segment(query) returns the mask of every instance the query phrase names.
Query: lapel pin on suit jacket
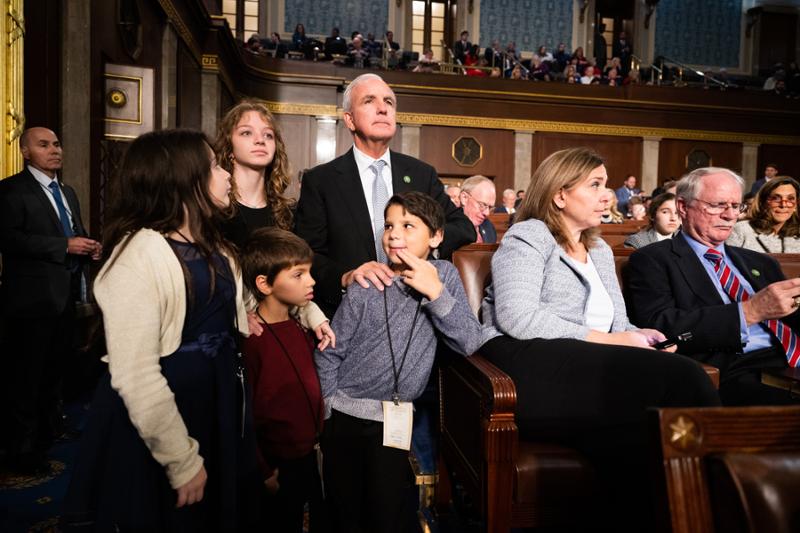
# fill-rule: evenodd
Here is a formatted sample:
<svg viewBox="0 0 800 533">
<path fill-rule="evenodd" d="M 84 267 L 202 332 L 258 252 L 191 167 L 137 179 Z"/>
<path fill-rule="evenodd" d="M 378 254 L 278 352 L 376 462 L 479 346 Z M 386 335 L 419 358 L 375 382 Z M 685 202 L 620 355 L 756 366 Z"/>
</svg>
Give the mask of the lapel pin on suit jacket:
<svg viewBox="0 0 800 533">
<path fill-rule="evenodd" d="M 756 269 L 752 269 L 751 272 L 752 275 L 756 277 L 760 277 L 760 271 Z"/>
<path fill-rule="evenodd" d="M 407 175 L 406 174 L 403 178 L 403 181 L 407 184 L 411 183 L 411 177 Z"/>
</svg>

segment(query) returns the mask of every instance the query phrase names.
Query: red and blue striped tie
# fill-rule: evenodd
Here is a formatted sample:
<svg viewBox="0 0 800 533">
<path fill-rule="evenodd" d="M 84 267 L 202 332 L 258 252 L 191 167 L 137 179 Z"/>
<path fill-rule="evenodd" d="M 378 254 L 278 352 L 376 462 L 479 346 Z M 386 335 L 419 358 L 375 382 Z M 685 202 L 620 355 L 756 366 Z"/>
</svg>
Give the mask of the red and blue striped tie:
<svg viewBox="0 0 800 533">
<path fill-rule="evenodd" d="M 717 250 L 709 248 L 703 256 L 714 265 L 715 272 L 722 286 L 732 301 L 743 302 L 749 299 L 750 295 L 737 277 L 725 263 L 722 254 Z M 794 332 L 785 324 L 781 321 L 776 319 L 770 319 L 763 322 L 767 327 L 780 342 L 784 348 L 789 366 L 794 367 L 800 366 L 800 343 Z"/>
</svg>

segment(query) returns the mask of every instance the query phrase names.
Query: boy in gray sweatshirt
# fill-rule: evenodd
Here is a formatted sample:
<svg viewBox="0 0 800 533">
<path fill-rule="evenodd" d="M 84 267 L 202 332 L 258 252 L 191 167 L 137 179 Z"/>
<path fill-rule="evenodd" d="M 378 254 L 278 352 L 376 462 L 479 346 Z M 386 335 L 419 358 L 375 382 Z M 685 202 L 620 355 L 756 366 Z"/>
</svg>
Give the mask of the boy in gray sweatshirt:
<svg viewBox="0 0 800 533">
<path fill-rule="evenodd" d="M 442 241 L 445 218 L 441 206 L 426 194 L 410 192 L 391 197 L 384 212 L 385 226 L 381 244 L 396 275 L 390 285 L 381 290 L 374 287 L 364 288 L 355 282 L 349 286 L 332 322 L 337 338 L 336 346 L 314 353 L 326 412 L 325 427 L 321 441 L 324 458 L 324 480 L 326 495 L 340 531 L 400 532 L 409 519 L 402 516 L 408 489 L 412 483 L 408 457 L 412 402 L 421 395 L 428 381 L 436 350 L 437 337 L 462 356 L 474 353 L 481 345 L 481 327 L 470 309 L 457 269 L 449 262 L 428 259 L 429 254 Z"/>
</svg>

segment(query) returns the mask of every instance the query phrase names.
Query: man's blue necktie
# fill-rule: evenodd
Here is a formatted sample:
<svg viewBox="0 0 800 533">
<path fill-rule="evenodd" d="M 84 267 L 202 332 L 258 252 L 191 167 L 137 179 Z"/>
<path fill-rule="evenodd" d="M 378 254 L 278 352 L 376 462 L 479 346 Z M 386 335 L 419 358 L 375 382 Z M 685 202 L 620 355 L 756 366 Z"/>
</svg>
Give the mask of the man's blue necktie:
<svg viewBox="0 0 800 533">
<path fill-rule="evenodd" d="M 55 201 L 63 231 L 65 236 L 69 238 L 74 236 L 74 232 L 72 228 L 66 208 L 62 199 L 61 193 L 57 182 L 54 179 L 49 185 L 54 199 Z"/>
</svg>

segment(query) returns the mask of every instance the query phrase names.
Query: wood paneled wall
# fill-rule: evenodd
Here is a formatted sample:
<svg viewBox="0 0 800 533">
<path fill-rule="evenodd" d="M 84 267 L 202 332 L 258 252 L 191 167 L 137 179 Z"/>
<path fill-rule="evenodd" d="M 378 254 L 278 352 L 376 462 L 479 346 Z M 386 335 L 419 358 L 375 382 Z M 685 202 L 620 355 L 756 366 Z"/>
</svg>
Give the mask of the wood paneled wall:
<svg viewBox="0 0 800 533">
<path fill-rule="evenodd" d="M 659 184 L 670 178 L 681 178 L 687 171 L 686 163 L 688 154 L 695 150 L 702 150 L 710 154 L 712 166 L 728 168 L 741 174 L 742 158 L 742 145 L 738 143 L 678 140 L 672 139 L 662 139 L 659 148 Z"/>
<path fill-rule="evenodd" d="M 760 147 L 759 151 L 758 166 L 756 175 L 758 179 L 763 176 L 763 171 L 766 164 L 771 163 L 778 164 L 779 175 L 788 175 L 800 180 L 800 160 L 797 156 L 798 150 L 798 146 L 774 145 L 765 144 Z"/>
<path fill-rule="evenodd" d="M 626 176 L 632 174 L 640 178 L 642 167 L 642 142 L 641 138 L 587 135 L 549 133 L 534 133 L 533 138 L 533 143 L 531 167 L 533 172 L 544 159 L 554 152 L 564 149 L 585 146 L 593 149 L 605 159 L 609 179 L 607 184 L 608 188 L 617 188 L 621 186 Z"/>
<path fill-rule="evenodd" d="M 478 173 L 493 179 L 499 197 L 505 188 L 514 188 L 514 135 L 513 131 L 470 128 L 460 128 L 437 126 L 422 126 L 420 133 L 420 159 L 435 167 L 440 176 L 467 178 Z M 474 137 L 482 147 L 482 158 L 475 166 L 467 167 L 459 165 L 452 157 L 452 145 L 461 137 Z"/>
</svg>

